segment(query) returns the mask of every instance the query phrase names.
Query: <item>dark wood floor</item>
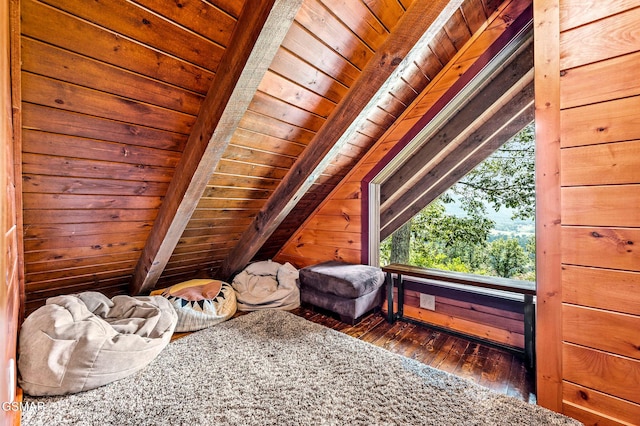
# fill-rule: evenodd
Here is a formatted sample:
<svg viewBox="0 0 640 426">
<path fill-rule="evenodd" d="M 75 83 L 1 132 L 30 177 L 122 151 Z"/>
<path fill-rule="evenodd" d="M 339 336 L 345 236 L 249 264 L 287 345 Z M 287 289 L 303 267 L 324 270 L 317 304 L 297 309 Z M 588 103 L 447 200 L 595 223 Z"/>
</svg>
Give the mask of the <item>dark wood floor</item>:
<svg viewBox="0 0 640 426">
<path fill-rule="evenodd" d="M 461 377 L 466 378 L 495 391 L 518 398 L 529 403 L 536 403 L 533 374 L 527 372 L 521 357 L 505 350 L 455 336 L 420 325 L 403 321 L 397 321 L 392 325 L 388 323 L 382 313 L 371 314 L 362 319 L 357 325 L 353 326 L 344 323 L 324 312 L 318 312 L 310 307 L 301 307 L 291 312 L 297 315 L 383 348 Z"/>
</svg>

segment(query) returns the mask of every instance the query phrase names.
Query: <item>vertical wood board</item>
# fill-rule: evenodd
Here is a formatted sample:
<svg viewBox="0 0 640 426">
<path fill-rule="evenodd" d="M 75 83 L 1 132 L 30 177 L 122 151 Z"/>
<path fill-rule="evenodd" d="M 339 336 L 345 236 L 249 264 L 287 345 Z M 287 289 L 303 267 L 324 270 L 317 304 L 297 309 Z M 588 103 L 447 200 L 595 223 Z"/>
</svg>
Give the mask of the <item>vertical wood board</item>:
<svg viewBox="0 0 640 426">
<path fill-rule="evenodd" d="M 536 369 L 538 397 L 538 404 L 555 411 L 562 411 L 562 360 L 561 343 L 562 339 L 561 318 L 561 243 L 560 220 L 561 216 L 560 169 L 561 120 L 560 109 L 560 56 L 559 33 L 560 21 L 558 0 L 534 0 L 534 38 L 536 149 L 536 270 L 537 277 L 536 332 Z"/>
</svg>

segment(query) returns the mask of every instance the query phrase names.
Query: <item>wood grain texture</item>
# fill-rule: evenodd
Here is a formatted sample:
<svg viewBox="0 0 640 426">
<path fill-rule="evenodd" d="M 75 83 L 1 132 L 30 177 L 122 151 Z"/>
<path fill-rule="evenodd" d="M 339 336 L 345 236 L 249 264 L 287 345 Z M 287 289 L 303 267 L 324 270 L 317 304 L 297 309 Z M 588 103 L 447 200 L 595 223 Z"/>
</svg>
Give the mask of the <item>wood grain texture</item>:
<svg viewBox="0 0 640 426">
<path fill-rule="evenodd" d="M 301 262 L 296 262 L 302 266 L 302 262 L 307 263 L 303 266 L 308 266 L 309 262 L 320 263 L 319 261 L 334 260 L 352 263 L 358 263 L 360 258 L 360 250 L 349 249 L 349 248 L 325 246 L 316 244 L 312 245 L 301 245 L 299 246 L 290 244 L 292 245 L 287 245 L 287 248 L 278 254 L 278 258 L 283 258 L 287 256 L 293 256 L 301 259 Z M 304 262 L 303 259 L 309 259 Z"/>
<path fill-rule="evenodd" d="M 592 308 L 563 304 L 563 337 L 564 341 L 640 360 L 640 336 L 636 333 L 640 326 L 640 315 L 632 315 L 600 310 Z"/>
<path fill-rule="evenodd" d="M 435 312 L 475 322 L 479 324 L 483 324 L 513 332 L 523 334 L 523 314 L 513 314 L 496 308 L 486 307 L 481 304 L 461 302 L 457 300 L 444 297 L 435 296 Z M 412 291 L 405 290 L 405 305 L 420 309 L 420 293 Z M 518 316 L 518 318 L 511 318 L 511 316 Z"/>
<path fill-rule="evenodd" d="M 33 0 L 21 1 L 22 34 L 68 50 L 163 81 L 200 93 L 205 94 L 213 79 L 213 72 L 199 67 L 166 54 L 159 54 L 156 50 L 93 24 Z M 65 28 L 65 31 L 50 31 L 54 28 Z M 130 61 L 131 56 L 135 57 L 137 61 Z M 92 43 L 86 43 L 89 38 Z"/>
<path fill-rule="evenodd" d="M 640 138 L 640 119 L 635 113 L 640 107 L 640 96 L 633 97 L 603 102 L 597 104 L 563 110 L 561 114 L 562 130 L 562 147 L 582 146 L 612 142 L 635 140 Z"/>
<path fill-rule="evenodd" d="M 634 96 L 640 94 L 640 82 L 633 77 L 640 57 L 640 52 L 634 52 L 629 54 L 605 60 L 569 70 L 563 71 L 561 78 L 561 98 L 562 108 L 567 108 Z M 604 80 L 608 84 L 601 84 Z M 613 75 L 617 76 L 611 79 Z"/>
<path fill-rule="evenodd" d="M 134 295 L 145 292 L 154 287 L 189 220 L 208 181 L 229 143 L 231 138 L 269 66 L 296 13 L 301 2 L 284 2 L 272 0 L 266 0 L 257 7 L 258 13 L 246 10 L 240 17 L 237 25 L 249 31 L 235 31 L 231 42 L 236 48 L 223 57 L 221 69 L 207 95 L 176 172 L 168 190 L 169 195 L 164 201 L 135 271 L 131 291 Z"/>
<path fill-rule="evenodd" d="M 563 302 L 579 305 L 631 314 L 640 314 L 640 294 L 636 291 L 640 283 L 640 273 L 635 272 L 612 270 L 588 267 L 564 265 L 562 275 Z"/>
<path fill-rule="evenodd" d="M 563 343 L 563 370 L 565 380 L 593 389 L 636 403 L 640 403 L 640 397 L 636 385 L 640 379 L 640 361 L 630 358 L 612 354 L 605 352 L 568 343 Z"/>
<path fill-rule="evenodd" d="M 561 318 L 561 235 L 560 150 L 561 141 L 560 86 L 560 48 L 558 36 L 560 29 L 559 0 L 542 0 L 534 3 L 534 35 L 536 150 L 536 276 L 538 293 L 536 308 L 536 373 L 539 405 L 559 412 L 562 408 L 562 360 L 561 343 L 562 339 Z"/>
<path fill-rule="evenodd" d="M 234 27 L 243 2 L 226 1 L 226 2 L 215 1 L 210 4 L 203 1 L 186 2 L 184 3 L 166 2 L 161 0 L 136 0 L 137 3 L 195 32 L 224 47 L 228 47 Z"/>
<path fill-rule="evenodd" d="M 605 414 L 583 408 L 575 404 L 569 402 L 563 401 L 563 414 L 576 419 L 580 419 L 583 424 L 590 425 L 617 426 L 624 426 L 633 425 L 633 423 L 621 422 L 614 418 Z"/>
<path fill-rule="evenodd" d="M 228 277 L 243 267 L 269 238 L 315 180 L 314 174 L 319 174 L 334 155 L 328 155 L 341 147 L 348 138 L 343 135 L 360 114 L 360 109 L 365 107 L 374 97 L 380 88 L 394 71 L 402 58 L 409 52 L 409 48 L 419 40 L 419 35 L 428 28 L 445 6 L 444 2 L 417 6 L 408 11 L 402 18 L 402 23 L 379 50 L 365 68 L 361 77 L 334 111 L 328 121 L 318 133 L 311 144 L 299 159 L 247 231 L 242 237 L 237 247 L 230 253 L 219 274 L 222 277 Z"/>
<path fill-rule="evenodd" d="M 36 74 L 46 75 L 53 78 L 77 85 L 88 87 L 105 92 L 182 112 L 193 115 L 197 115 L 203 96 L 186 90 L 181 90 L 173 86 L 115 67 L 100 62 L 38 41 L 23 37 L 22 42 L 23 59 L 22 64 L 22 69 Z M 111 76 L 105 79 L 105 75 Z"/>
<path fill-rule="evenodd" d="M 563 0 L 560 6 L 561 25 L 560 30 L 565 31 L 581 25 L 587 24 L 605 17 L 617 14 L 638 6 L 638 0 L 611 0 L 607 2 L 606 10 L 603 10 L 602 5 L 598 0 Z"/>
<path fill-rule="evenodd" d="M 25 153 L 23 156 L 23 169 L 26 174 L 49 175 L 72 177 L 104 178 L 110 176 L 125 176 L 134 181 L 138 180 L 143 182 L 147 180 L 158 182 L 169 182 L 173 175 L 173 170 L 161 167 L 143 165 L 79 159 L 75 158 Z"/>
<path fill-rule="evenodd" d="M 640 405 L 591 389 L 568 382 L 564 382 L 563 387 L 563 412 L 568 415 L 576 418 L 580 418 L 586 424 L 611 425 L 619 425 L 623 424 L 628 425 L 634 424 L 640 416 Z"/>
<path fill-rule="evenodd" d="M 188 134 L 193 126 L 194 117 L 191 115 L 147 104 L 141 102 L 79 86 L 69 84 L 41 76 L 25 72 L 22 76 L 24 86 L 23 91 L 23 101 L 73 112 L 97 116 L 119 121 L 156 128 L 162 130 Z"/>
<path fill-rule="evenodd" d="M 328 117 L 335 107 L 335 103 L 312 91 L 298 85 L 268 70 L 257 89 L 267 94 L 290 104 L 294 104 L 298 108 L 311 112 L 324 118 Z"/>
<path fill-rule="evenodd" d="M 524 347 L 524 338 L 522 334 L 502 329 L 502 328 L 479 323 L 475 321 L 461 318 L 444 313 L 422 309 L 417 307 L 409 306 L 404 306 L 404 316 L 410 318 L 463 333 L 518 348 Z"/>
<path fill-rule="evenodd" d="M 325 34 L 323 41 L 350 61 L 357 69 L 362 70 L 374 55 L 374 51 L 361 40 L 351 37 L 351 29 L 338 19 L 334 13 L 323 5 L 319 0 L 308 0 L 303 3 L 296 20 L 299 24 L 312 34 Z"/>
<path fill-rule="evenodd" d="M 287 79 L 298 83 L 317 94 L 322 96 L 337 104 L 341 98 L 347 93 L 348 89 L 345 85 L 319 70 L 309 63 L 303 60 L 292 52 L 281 47 L 274 59 L 270 67 L 271 70 Z"/>
<path fill-rule="evenodd" d="M 633 141 L 583 146 L 563 149 L 561 153 L 562 169 L 561 182 L 562 186 L 599 185 L 634 184 L 640 182 L 640 169 L 637 164 L 637 159 L 640 155 L 640 140 Z"/>
<path fill-rule="evenodd" d="M 0 188 L 2 188 L 2 197 L 0 201 L 0 271 L 4 283 L 0 288 L 0 380 L 0 401 L 12 402 L 17 401 L 16 390 L 17 368 L 16 364 L 17 354 L 17 337 L 20 324 L 21 296 L 23 289 L 19 272 L 22 255 L 18 250 L 18 220 L 14 185 L 16 181 L 13 153 L 15 144 L 20 142 L 18 132 L 14 133 L 14 106 L 19 105 L 20 95 L 18 87 L 12 79 L 11 73 L 16 67 L 11 68 L 11 63 L 15 58 L 18 32 L 11 26 L 18 24 L 15 13 L 16 2 L 4 0 L 0 3 L 0 99 L 2 99 L 2 112 L 0 116 Z M 0 422 L 7 425 L 19 423 L 19 414 L 5 411 L 0 416 Z"/>
<path fill-rule="evenodd" d="M 562 227 L 562 260 L 564 264 L 589 266 L 634 271 L 638 271 L 640 263 L 640 252 L 637 248 L 637 242 L 640 237 L 640 229 L 631 228 L 572 227 L 571 227 Z"/>
<path fill-rule="evenodd" d="M 77 137 L 72 137 L 29 130 L 25 129 L 23 133 L 23 152 L 43 155 L 58 156 L 67 156 L 71 154 L 74 158 L 132 164 L 139 166 L 152 166 L 174 168 L 178 161 L 179 157 L 177 153 L 168 153 L 164 150 L 136 146 Z"/>
<path fill-rule="evenodd" d="M 182 151 L 187 139 L 187 135 L 169 131 L 164 131 L 144 126 L 123 122 L 113 121 L 103 118 L 27 103 L 22 104 L 22 115 L 24 128 L 62 135 L 75 136 L 112 142 L 125 143 L 129 145 L 143 146 L 175 152 Z"/>
<path fill-rule="evenodd" d="M 273 120 L 272 117 L 260 114 L 252 110 L 248 110 L 240 122 L 240 128 L 251 131 L 255 133 L 261 133 L 276 138 L 285 140 L 306 146 L 310 143 L 314 136 L 315 132 L 299 126 L 278 120 Z"/>
<path fill-rule="evenodd" d="M 594 1 L 579 2 L 569 0 L 562 2 L 560 35 L 562 72 L 561 76 L 562 116 L 562 260 L 563 330 L 564 334 L 563 363 L 564 376 L 563 411 L 588 424 L 634 424 L 638 416 L 638 392 L 629 392 L 630 382 L 638 380 L 638 345 L 635 340 L 639 310 L 634 283 L 638 268 L 634 245 L 638 223 L 636 211 L 628 206 L 637 205 L 638 163 L 635 151 L 640 131 L 634 112 L 638 106 L 640 88 L 633 78 L 639 51 L 637 24 L 640 14 L 638 1 L 615 0 L 605 5 Z"/>
<path fill-rule="evenodd" d="M 596 226 L 640 227 L 640 212 L 637 207 L 640 203 L 640 184 L 632 185 L 617 185 L 572 187 L 562 188 L 563 225 Z"/>
<path fill-rule="evenodd" d="M 219 44 L 210 42 L 201 37 L 193 37 L 189 31 L 162 17 L 125 0 L 113 0 L 105 4 L 99 3 L 87 3 L 80 0 L 45 0 L 45 3 L 104 28 L 122 35 L 158 50 L 163 51 L 189 62 L 201 68 L 215 72 L 225 50 Z M 167 38 L 165 34 L 172 34 Z M 202 52 L 208 52 L 204 56 Z"/>
<path fill-rule="evenodd" d="M 104 195 L 108 195 L 116 193 L 123 195 L 139 195 L 156 196 L 160 197 L 165 194 L 168 184 L 160 182 L 139 182 L 115 179 L 111 180 L 84 178 L 80 179 L 71 177 L 47 176 L 23 174 L 23 192 L 26 193 L 50 193 L 55 194 L 66 193 Z"/>
<path fill-rule="evenodd" d="M 636 24 L 640 18 L 640 8 L 633 8 L 624 13 L 603 18 L 609 13 L 604 11 L 602 7 L 598 7 L 594 12 L 599 15 L 598 19 L 580 27 L 562 32 L 560 38 L 560 50 L 561 66 L 563 70 L 627 54 L 638 50 L 638 44 L 640 40 L 640 30 Z"/>
<path fill-rule="evenodd" d="M 361 70 L 355 66 L 346 58 L 337 51 L 331 48 L 327 49 L 325 44 L 319 39 L 305 29 L 300 23 L 296 21 L 283 41 L 282 46 L 314 67 L 323 73 L 331 77 L 346 87 L 351 87 L 360 76 Z"/>
</svg>

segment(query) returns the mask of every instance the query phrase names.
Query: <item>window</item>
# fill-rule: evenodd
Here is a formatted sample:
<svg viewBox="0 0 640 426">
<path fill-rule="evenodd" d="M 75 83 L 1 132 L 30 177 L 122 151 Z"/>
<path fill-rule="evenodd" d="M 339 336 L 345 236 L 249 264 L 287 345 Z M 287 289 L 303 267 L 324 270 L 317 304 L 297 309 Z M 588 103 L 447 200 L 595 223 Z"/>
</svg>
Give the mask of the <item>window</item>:
<svg viewBox="0 0 640 426">
<path fill-rule="evenodd" d="M 400 263 L 446 270 L 535 281 L 535 248 L 534 219 L 535 211 L 534 152 L 535 146 L 533 122 L 513 137 L 465 176 L 382 242 L 380 248 L 381 264 Z"/>
</svg>

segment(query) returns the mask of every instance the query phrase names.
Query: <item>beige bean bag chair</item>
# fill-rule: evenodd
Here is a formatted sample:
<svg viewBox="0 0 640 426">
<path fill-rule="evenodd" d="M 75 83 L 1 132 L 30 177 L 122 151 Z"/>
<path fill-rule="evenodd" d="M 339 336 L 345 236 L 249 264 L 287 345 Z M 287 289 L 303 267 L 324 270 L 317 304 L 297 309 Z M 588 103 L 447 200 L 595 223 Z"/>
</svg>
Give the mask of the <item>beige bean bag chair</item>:
<svg viewBox="0 0 640 426">
<path fill-rule="evenodd" d="M 151 294 L 158 294 L 168 299 L 176 311 L 178 320 L 175 331 L 180 332 L 196 331 L 226 321 L 236 313 L 236 296 L 232 287 L 227 283 L 218 280 L 204 279 L 193 279 L 165 289 L 155 290 Z"/>
<path fill-rule="evenodd" d="M 48 299 L 45 306 L 39 308 L 24 321 L 20 332 L 18 366 L 20 375 L 19 384 L 26 393 L 32 395 L 59 395 L 89 390 L 128 376 L 148 365 L 169 342 L 176 324 L 177 316 L 172 306 L 165 298 L 156 296 L 142 297 L 117 296 L 110 300 L 100 292 L 87 292 L 79 294 L 59 296 Z"/>
<path fill-rule="evenodd" d="M 250 264 L 233 279 L 232 285 L 235 290 L 239 311 L 251 311 L 263 309 L 272 309 L 291 310 L 300 306 L 299 276 L 298 270 L 289 263 L 282 264 L 269 260 Z"/>
</svg>

